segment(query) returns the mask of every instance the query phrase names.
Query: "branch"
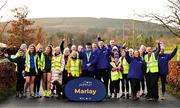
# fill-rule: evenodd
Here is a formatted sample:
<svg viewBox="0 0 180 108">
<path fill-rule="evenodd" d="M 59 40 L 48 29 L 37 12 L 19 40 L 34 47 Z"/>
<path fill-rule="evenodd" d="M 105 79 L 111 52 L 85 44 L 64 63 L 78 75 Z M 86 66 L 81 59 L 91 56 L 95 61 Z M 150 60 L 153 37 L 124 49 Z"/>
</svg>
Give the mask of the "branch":
<svg viewBox="0 0 180 108">
<path fill-rule="evenodd" d="M 180 38 L 180 35 L 177 33 L 169 26 L 160 18 L 158 16 L 154 15 L 154 18 L 158 19 L 170 32 L 177 37 Z"/>
<path fill-rule="evenodd" d="M 8 0 L 6 0 L 4 4 L 0 7 L 0 10 L 7 4 Z"/>
</svg>

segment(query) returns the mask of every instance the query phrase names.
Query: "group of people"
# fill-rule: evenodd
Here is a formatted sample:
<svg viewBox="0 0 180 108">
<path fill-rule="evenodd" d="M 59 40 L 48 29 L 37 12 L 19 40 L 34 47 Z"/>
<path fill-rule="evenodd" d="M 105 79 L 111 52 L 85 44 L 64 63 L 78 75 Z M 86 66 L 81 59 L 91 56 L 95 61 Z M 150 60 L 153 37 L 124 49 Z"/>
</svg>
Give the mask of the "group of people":
<svg viewBox="0 0 180 108">
<path fill-rule="evenodd" d="M 27 91 L 29 90 L 31 97 L 35 97 L 37 98 L 41 97 L 40 92 L 41 84 L 43 89 L 43 97 L 50 97 L 56 94 L 58 98 L 63 97 L 65 98 L 64 92 L 64 88 L 69 81 L 76 78 L 83 77 L 90 77 L 95 78 L 103 82 L 105 86 L 107 94 L 107 98 L 127 98 L 131 97 L 132 99 L 137 100 L 142 96 L 151 101 L 152 100 L 156 101 L 159 99 L 158 86 L 158 79 L 161 78 L 162 90 L 162 95 L 161 99 L 165 99 L 165 89 L 166 77 L 168 73 L 168 63 L 171 58 L 175 55 L 177 51 L 177 46 L 171 54 L 164 54 L 164 45 L 159 41 L 156 49 L 142 45 L 141 45 L 139 49 L 128 48 L 124 45 L 120 46 L 116 44 L 115 40 L 110 40 L 110 44 L 105 44 L 101 38 L 98 38 L 98 41 L 95 43 L 86 43 L 85 48 L 81 45 L 77 46 L 73 44 L 70 48 L 68 47 L 64 47 L 64 39 L 59 46 L 55 47 L 52 45 L 48 45 L 43 52 L 43 47 L 40 43 L 37 46 L 31 45 L 27 48 L 27 44 L 22 44 L 16 55 L 13 57 L 7 54 L 5 56 L 11 61 L 16 63 L 17 67 L 17 84 L 16 82 L 17 97 L 27 97 Z M 145 87 L 147 87 L 147 94 L 145 94 Z"/>
</svg>

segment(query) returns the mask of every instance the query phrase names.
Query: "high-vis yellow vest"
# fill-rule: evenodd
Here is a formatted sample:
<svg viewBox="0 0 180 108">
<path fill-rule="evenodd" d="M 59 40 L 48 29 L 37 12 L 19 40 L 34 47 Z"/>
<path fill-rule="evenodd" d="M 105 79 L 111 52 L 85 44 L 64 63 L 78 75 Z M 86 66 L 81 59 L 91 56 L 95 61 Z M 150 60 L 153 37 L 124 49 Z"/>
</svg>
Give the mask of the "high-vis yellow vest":
<svg viewBox="0 0 180 108">
<path fill-rule="evenodd" d="M 144 58 L 147 64 L 147 68 L 146 73 L 150 72 L 153 73 L 157 73 L 158 71 L 158 62 L 155 57 L 155 55 L 156 54 L 152 53 L 148 61 L 148 54 L 146 54 Z"/>
<path fill-rule="evenodd" d="M 26 54 L 26 58 L 25 65 L 26 63 L 25 70 L 26 72 L 30 72 L 30 54 L 28 53 Z M 37 57 L 37 55 L 34 55 L 34 59 L 35 71 L 38 72 L 37 69 L 36 63 Z"/>
<path fill-rule="evenodd" d="M 61 71 L 62 70 L 61 67 L 62 63 L 61 65 L 62 55 L 60 53 L 58 56 L 53 56 L 52 59 L 51 63 L 52 61 L 51 69 L 52 71 L 56 69 L 56 70 Z"/>
<path fill-rule="evenodd" d="M 117 81 L 118 79 L 122 79 L 122 73 L 119 71 L 111 71 L 111 80 L 113 81 Z M 112 68 L 119 67 L 120 67 L 121 64 L 119 63 L 117 67 L 116 64 L 113 62 L 109 63 L 111 64 Z"/>
<path fill-rule="evenodd" d="M 123 58 L 123 60 L 121 56 L 120 58 L 121 66 L 122 64 L 124 71 L 123 69 L 123 74 L 128 74 L 129 69 L 129 65 L 125 58 Z"/>
<path fill-rule="evenodd" d="M 41 53 L 41 57 L 37 56 L 38 68 L 39 69 L 42 71 L 44 70 L 45 64 L 45 58 L 43 53 Z"/>
<path fill-rule="evenodd" d="M 81 72 L 81 61 L 78 59 L 74 60 L 73 61 L 70 57 L 67 65 L 69 66 L 67 66 L 68 68 L 68 74 L 69 72 L 72 76 L 73 77 L 79 77 Z"/>
</svg>

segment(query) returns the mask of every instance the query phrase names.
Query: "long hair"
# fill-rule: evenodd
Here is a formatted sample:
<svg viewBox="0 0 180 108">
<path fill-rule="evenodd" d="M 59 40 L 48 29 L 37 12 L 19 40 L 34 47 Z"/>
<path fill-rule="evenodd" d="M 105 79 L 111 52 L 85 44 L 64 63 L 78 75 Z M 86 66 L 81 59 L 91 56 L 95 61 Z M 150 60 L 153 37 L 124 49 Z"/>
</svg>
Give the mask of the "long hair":
<svg viewBox="0 0 180 108">
<path fill-rule="evenodd" d="M 51 57 L 52 57 L 52 46 L 48 45 L 47 47 L 51 48 L 50 49 L 50 50 L 49 54 L 46 54 Z"/>
<path fill-rule="evenodd" d="M 31 47 L 35 48 L 34 49 L 33 55 L 36 55 L 36 48 L 34 44 L 31 44 L 29 47 L 29 48 Z M 28 49 L 28 54 L 30 54 L 30 51 Z"/>
</svg>

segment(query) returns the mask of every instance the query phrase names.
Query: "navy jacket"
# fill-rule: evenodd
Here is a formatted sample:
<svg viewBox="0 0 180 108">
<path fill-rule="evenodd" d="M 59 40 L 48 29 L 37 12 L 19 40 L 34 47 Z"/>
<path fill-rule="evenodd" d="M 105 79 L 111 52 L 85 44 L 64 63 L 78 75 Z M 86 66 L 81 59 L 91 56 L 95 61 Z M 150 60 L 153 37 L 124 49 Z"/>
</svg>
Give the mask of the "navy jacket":
<svg viewBox="0 0 180 108">
<path fill-rule="evenodd" d="M 90 49 L 91 55 L 89 59 L 89 62 L 86 54 L 88 51 L 86 49 L 84 50 L 83 51 L 79 53 L 79 59 L 83 60 L 82 61 L 82 70 L 87 70 L 91 72 L 94 72 L 95 70 L 95 65 L 97 60 L 97 56 L 95 52 L 91 50 Z M 92 66 L 88 67 L 85 65 L 89 63 L 91 63 L 91 65 Z"/>
<path fill-rule="evenodd" d="M 96 52 L 97 54 L 97 67 L 95 68 L 100 69 L 109 69 L 110 68 L 109 57 L 111 53 L 111 52 L 108 48 L 104 47 L 102 49 L 98 48 Z"/>
<path fill-rule="evenodd" d="M 127 76 L 130 80 L 131 78 L 135 79 L 142 80 L 143 76 L 143 73 L 145 69 L 146 65 L 144 60 L 140 57 L 138 58 L 134 57 L 130 57 L 128 53 L 127 52 L 125 57 L 127 61 L 129 64 L 129 69 L 128 76 Z"/>
<path fill-rule="evenodd" d="M 8 59 L 12 62 L 16 63 L 17 65 L 17 73 L 23 74 L 22 73 L 22 71 L 25 70 L 25 57 L 20 57 L 14 58 L 8 57 Z"/>
<path fill-rule="evenodd" d="M 158 60 L 159 74 L 162 75 L 167 75 L 168 73 L 168 62 L 175 56 L 177 51 L 177 46 L 173 51 L 173 52 L 169 54 L 166 54 L 162 53 L 164 54 L 159 54 L 158 59 Z"/>
</svg>

